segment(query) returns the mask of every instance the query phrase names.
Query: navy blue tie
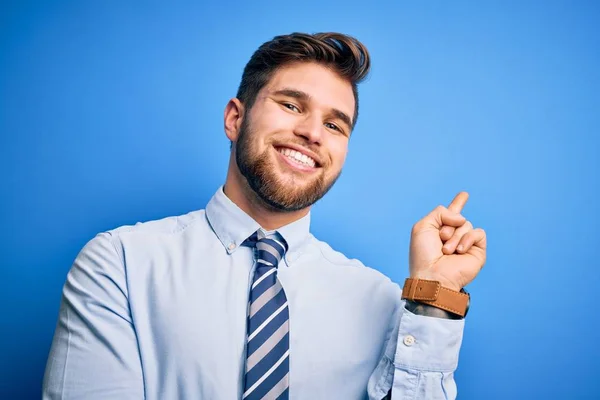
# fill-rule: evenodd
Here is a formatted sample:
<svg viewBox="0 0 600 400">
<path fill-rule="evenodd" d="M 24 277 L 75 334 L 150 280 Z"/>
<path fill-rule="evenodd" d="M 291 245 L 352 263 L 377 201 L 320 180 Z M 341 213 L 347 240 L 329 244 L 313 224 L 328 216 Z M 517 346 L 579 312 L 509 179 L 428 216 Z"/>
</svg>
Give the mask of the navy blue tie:
<svg viewBox="0 0 600 400">
<path fill-rule="evenodd" d="M 247 327 L 247 349 L 245 371 L 245 380 L 243 396 L 243 400 L 276 399 L 289 399 L 289 310 L 286 295 L 277 277 L 277 266 L 287 250 L 287 245 L 284 240 L 277 237 L 261 238 L 255 233 L 242 244 L 256 248 L 256 267 L 250 292 Z"/>
</svg>

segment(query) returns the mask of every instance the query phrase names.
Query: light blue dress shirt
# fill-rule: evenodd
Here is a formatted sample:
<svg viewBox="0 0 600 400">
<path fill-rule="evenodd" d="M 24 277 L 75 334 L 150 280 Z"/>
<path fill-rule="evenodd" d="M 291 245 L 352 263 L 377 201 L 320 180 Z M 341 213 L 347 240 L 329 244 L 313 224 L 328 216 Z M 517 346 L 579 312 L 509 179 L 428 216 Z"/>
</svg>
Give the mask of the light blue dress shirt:
<svg viewBox="0 0 600 400">
<path fill-rule="evenodd" d="M 253 250 L 240 244 L 261 226 L 229 200 L 220 187 L 205 209 L 175 217 L 123 227 L 99 234 L 84 247 L 73 264 L 64 286 L 58 321 L 47 364 L 43 387 L 43 399 L 240 399 L 243 386 L 248 295 L 254 268 Z M 392 387 L 392 399 L 449 399 L 457 397 L 453 375 L 457 365 L 464 324 L 464 320 L 449 320 L 414 315 L 405 309 L 400 287 L 379 272 L 341 254 L 309 233 L 310 215 L 277 230 L 288 243 L 289 249 L 279 267 L 278 276 L 286 292 L 290 315 L 290 399 L 382 399 Z"/>
</svg>

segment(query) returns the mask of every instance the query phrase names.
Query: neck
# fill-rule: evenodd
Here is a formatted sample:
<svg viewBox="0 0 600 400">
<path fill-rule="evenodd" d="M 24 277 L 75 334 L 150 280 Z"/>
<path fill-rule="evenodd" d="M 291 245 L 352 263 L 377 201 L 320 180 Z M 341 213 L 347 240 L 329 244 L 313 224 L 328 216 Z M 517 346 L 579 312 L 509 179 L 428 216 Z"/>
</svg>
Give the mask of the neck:
<svg viewBox="0 0 600 400">
<path fill-rule="evenodd" d="M 275 230 L 302 218 L 308 214 L 310 207 L 301 210 L 288 212 L 274 209 L 266 204 L 250 187 L 246 179 L 241 174 L 235 162 L 235 158 L 231 156 L 226 181 L 224 187 L 224 193 L 231 201 L 257 222 L 258 222 L 263 229 L 269 230 Z"/>
</svg>

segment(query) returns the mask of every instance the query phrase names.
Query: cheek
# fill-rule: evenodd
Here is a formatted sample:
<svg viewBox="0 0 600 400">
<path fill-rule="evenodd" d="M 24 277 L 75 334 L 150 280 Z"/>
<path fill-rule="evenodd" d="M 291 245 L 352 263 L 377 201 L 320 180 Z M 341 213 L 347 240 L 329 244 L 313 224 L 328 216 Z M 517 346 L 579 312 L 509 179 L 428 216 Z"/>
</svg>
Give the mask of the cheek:
<svg viewBox="0 0 600 400">
<path fill-rule="evenodd" d="M 330 148 L 330 153 L 332 162 L 332 166 L 337 169 L 341 169 L 345 161 L 347 155 L 348 143 L 347 138 L 332 138 L 329 148 Z"/>
<path fill-rule="evenodd" d="M 269 132 L 288 131 L 292 130 L 296 121 L 293 115 L 282 110 L 276 106 L 262 108 L 260 112 L 256 114 L 254 119 L 255 123 L 255 126 L 263 132 Z"/>
</svg>

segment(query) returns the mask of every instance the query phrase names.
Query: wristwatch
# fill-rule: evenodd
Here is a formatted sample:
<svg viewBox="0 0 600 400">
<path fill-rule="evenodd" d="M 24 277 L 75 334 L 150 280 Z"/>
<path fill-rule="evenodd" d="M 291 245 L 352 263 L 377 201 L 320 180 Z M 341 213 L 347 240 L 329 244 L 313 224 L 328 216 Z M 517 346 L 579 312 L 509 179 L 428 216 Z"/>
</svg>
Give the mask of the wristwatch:
<svg viewBox="0 0 600 400">
<path fill-rule="evenodd" d="M 462 317 L 466 316 L 468 312 L 470 304 L 470 294 L 464 288 L 459 291 L 452 290 L 441 286 L 441 282 L 414 278 L 406 278 L 402 293 L 402 299 L 408 300 L 429 305 L 438 308 L 442 309 Z"/>
</svg>

